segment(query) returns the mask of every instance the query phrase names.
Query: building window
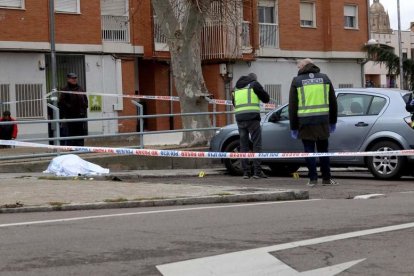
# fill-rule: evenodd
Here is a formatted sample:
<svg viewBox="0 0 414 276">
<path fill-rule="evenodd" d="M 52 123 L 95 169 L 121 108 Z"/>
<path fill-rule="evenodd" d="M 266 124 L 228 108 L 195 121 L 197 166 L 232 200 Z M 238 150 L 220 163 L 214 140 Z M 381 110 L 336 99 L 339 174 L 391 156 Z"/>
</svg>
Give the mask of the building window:
<svg viewBox="0 0 414 276">
<path fill-rule="evenodd" d="M 273 0 L 260 0 L 258 7 L 259 31 L 260 47 L 269 48 L 278 48 L 279 46 L 278 22 L 277 7 L 277 2 Z"/>
<path fill-rule="evenodd" d="M 80 13 L 80 0 L 55 0 L 55 11 L 59 13 Z"/>
<path fill-rule="evenodd" d="M 18 8 L 23 9 L 24 7 L 24 0 L 0 0 L 0 8 Z"/>
<path fill-rule="evenodd" d="M 300 23 L 301 27 L 316 27 L 315 4 L 314 2 L 301 2 L 300 5 Z"/>
<path fill-rule="evenodd" d="M 346 28 L 357 29 L 358 27 L 358 7 L 354 5 L 345 5 L 344 8 L 344 27 Z"/>
<path fill-rule="evenodd" d="M 16 109 L 16 118 L 43 118 L 44 114 L 43 113 L 43 100 L 41 100 L 43 96 L 43 92 L 42 84 L 16 84 L 15 88 L 16 90 L 16 102 L 17 100 Z"/>
</svg>

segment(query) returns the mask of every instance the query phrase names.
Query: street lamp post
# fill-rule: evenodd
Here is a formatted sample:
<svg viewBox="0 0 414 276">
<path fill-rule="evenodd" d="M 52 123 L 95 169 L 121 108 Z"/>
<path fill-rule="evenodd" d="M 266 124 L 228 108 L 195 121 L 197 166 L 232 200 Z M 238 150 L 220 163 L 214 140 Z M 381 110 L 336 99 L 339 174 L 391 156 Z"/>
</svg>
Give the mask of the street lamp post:
<svg viewBox="0 0 414 276">
<path fill-rule="evenodd" d="M 397 4 L 398 20 L 398 35 L 399 53 L 399 59 L 400 77 L 400 89 L 404 89 L 404 81 L 403 62 L 402 47 L 401 28 L 400 8 L 400 0 L 397 0 Z"/>
<path fill-rule="evenodd" d="M 54 0 L 49 0 L 49 20 L 50 42 L 51 68 L 51 90 L 52 94 L 51 95 L 52 103 L 55 108 L 53 110 L 53 119 L 55 120 L 59 119 L 58 113 L 56 109 L 57 109 L 57 73 L 56 56 L 55 33 L 55 17 L 54 10 L 55 12 L 54 4 Z M 55 127 L 53 131 L 54 137 L 59 139 L 60 134 L 59 127 L 59 123 L 55 123 Z M 55 145 L 59 145 L 60 141 L 58 140 L 54 142 Z"/>
</svg>

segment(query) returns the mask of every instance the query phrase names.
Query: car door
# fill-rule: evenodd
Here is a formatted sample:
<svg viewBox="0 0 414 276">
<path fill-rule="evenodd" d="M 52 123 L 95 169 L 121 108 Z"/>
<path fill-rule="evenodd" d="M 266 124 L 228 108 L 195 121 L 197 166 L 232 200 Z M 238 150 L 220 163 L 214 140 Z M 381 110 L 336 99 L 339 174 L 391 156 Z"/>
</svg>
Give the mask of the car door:
<svg viewBox="0 0 414 276">
<path fill-rule="evenodd" d="M 385 98 L 373 95 L 358 93 L 345 93 L 340 92 L 337 97 L 338 107 L 338 119 L 336 131 L 331 135 L 330 142 L 330 152 L 352 152 L 359 151 L 362 145 L 373 126 L 378 119 L 380 113 L 387 101 Z M 353 160 L 357 158 L 353 157 L 341 157 L 339 158 L 332 158 L 333 161 L 338 160 Z"/>
<path fill-rule="evenodd" d="M 266 118 L 262 126 L 262 152 L 298 152 L 302 151 L 302 145 L 300 140 L 295 140 L 291 138 L 290 133 L 289 115 L 288 111 L 288 107 L 287 105 L 276 111 L 271 115 Z M 271 119 L 273 114 L 277 114 L 278 119 L 272 122 Z"/>
</svg>

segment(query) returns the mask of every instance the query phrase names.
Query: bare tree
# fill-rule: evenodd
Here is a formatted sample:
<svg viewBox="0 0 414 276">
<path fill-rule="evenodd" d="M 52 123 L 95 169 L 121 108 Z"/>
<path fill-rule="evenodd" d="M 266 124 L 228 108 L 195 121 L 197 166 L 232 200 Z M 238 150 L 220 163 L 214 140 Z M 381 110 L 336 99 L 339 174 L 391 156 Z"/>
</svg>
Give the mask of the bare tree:
<svg viewBox="0 0 414 276">
<path fill-rule="evenodd" d="M 180 100 L 180 104 L 182 113 L 201 112 L 208 112 L 208 102 L 207 98 L 210 94 L 206 87 L 202 72 L 202 58 L 201 54 L 202 48 L 202 43 L 201 34 L 206 22 L 214 20 L 220 24 L 232 22 L 234 26 L 235 31 L 238 27 L 237 21 L 241 23 L 240 12 L 240 8 L 242 0 L 151 0 L 153 8 L 170 51 L 171 57 L 171 62 L 175 85 Z M 213 132 L 201 131 L 185 132 L 181 144 L 190 145 L 199 145 L 206 144 L 212 136 Z M 211 127 L 211 122 L 209 116 L 186 116 L 182 118 L 183 127 L 191 129 Z M 232 31 L 231 27 L 226 31 Z"/>
</svg>

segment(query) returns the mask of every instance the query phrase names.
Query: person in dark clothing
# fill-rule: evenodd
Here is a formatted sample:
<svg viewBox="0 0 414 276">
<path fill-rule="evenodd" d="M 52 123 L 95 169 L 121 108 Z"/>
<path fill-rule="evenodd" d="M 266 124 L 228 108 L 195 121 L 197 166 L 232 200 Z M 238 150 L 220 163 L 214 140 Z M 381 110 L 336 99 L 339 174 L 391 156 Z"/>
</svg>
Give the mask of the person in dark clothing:
<svg viewBox="0 0 414 276">
<path fill-rule="evenodd" d="M 414 130 L 414 90 L 410 95 L 410 96 L 406 104 L 406 110 L 411 113 L 412 113 L 411 122 L 411 126 Z"/>
<path fill-rule="evenodd" d="M 327 75 L 320 73 L 320 69 L 309 59 L 305 59 L 298 62 L 298 76 L 293 79 L 290 90 L 289 99 L 289 118 L 292 138 L 297 139 L 302 139 L 305 152 L 315 153 L 315 145 L 318 152 L 328 152 L 328 148 L 329 144 L 328 140 L 330 133 L 334 132 L 336 128 L 338 108 L 334 89 L 332 84 Z M 322 185 L 337 185 L 338 183 L 331 178 L 330 163 L 329 157 L 320 157 L 320 162 L 322 177 Z M 318 178 L 316 162 L 316 158 L 306 158 L 307 165 L 309 172 L 309 181 L 307 185 L 313 187 L 318 183 Z"/>
<path fill-rule="evenodd" d="M 0 139 L 3 140 L 12 140 L 16 139 L 18 131 L 18 129 L 17 124 L 8 124 L 6 125 L 0 125 Z M 7 110 L 3 112 L 3 116 L 0 118 L 0 122 L 8 122 L 15 121 L 15 119 L 11 117 L 11 112 Z M 11 146 L 0 146 L 0 148 L 8 148 Z"/>
<path fill-rule="evenodd" d="M 256 74 L 251 73 L 247 76 L 242 76 L 237 82 L 232 97 L 233 104 L 235 108 L 236 117 L 240 138 L 240 152 L 249 152 L 249 133 L 253 144 L 253 151 L 257 153 L 261 152 L 262 147 L 260 107 L 260 102 L 269 103 L 269 95 L 257 80 Z M 261 168 L 261 161 L 258 159 L 253 159 L 253 178 L 257 179 L 262 178 L 268 178 L 263 172 Z M 242 159 L 243 176 L 244 180 L 250 178 L 251 168 L 249 167 L 249 163 L 247 159 Z"/>
<path fill-rule="evenodd" d="M 88 101 L 86 94 L 61 93 L 59 97 L 58 104 L 60 111 L 60 119 L 86 118 L 87 116 Z M 61 132 L 61 137 L 79 136 L 83 136 L 87 134 L 87 122 L 70 122 L 68 123 L 62 123 Z M 84 92 L 84 90 L 78 85 L 77 76 L 75 73 L 69 73 L 67 76 L 67 86 L 62 89 L 62 91 Z M 84 139 L 73 139 L 71 140 L 62 140 L 61 143 L 63 145 L 78 146 L 84 146 Z"/>
</svg>

